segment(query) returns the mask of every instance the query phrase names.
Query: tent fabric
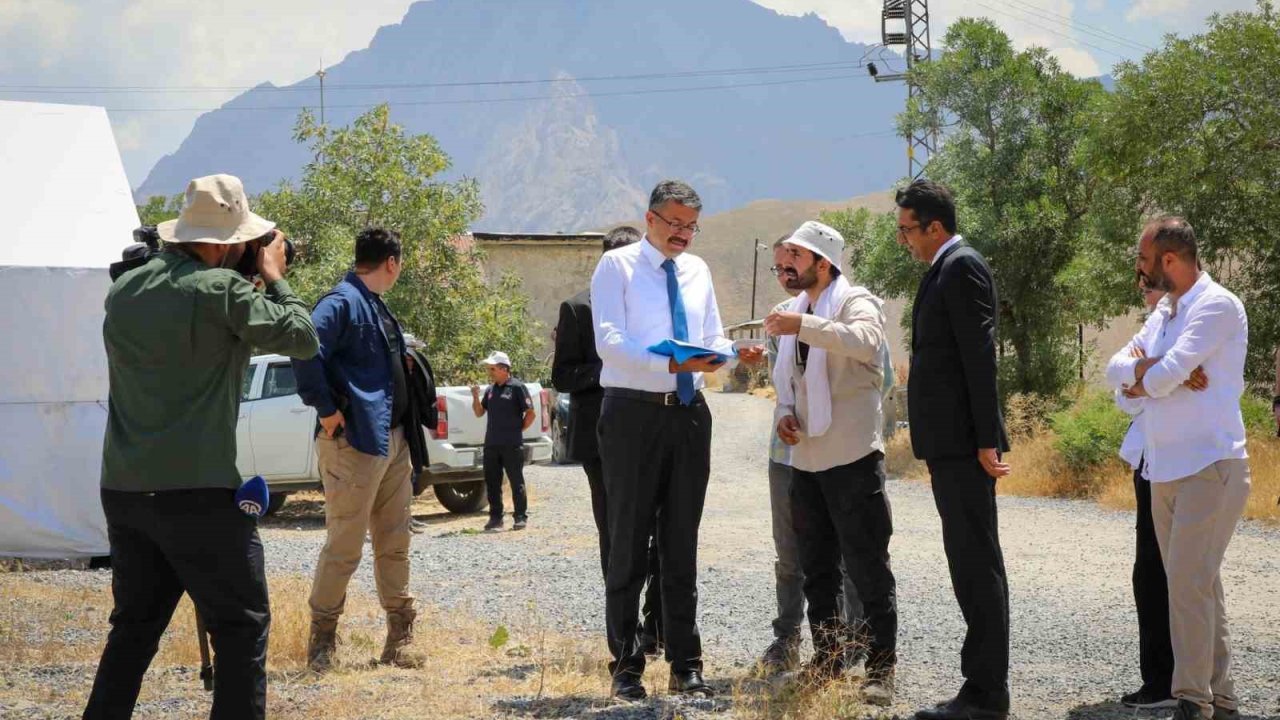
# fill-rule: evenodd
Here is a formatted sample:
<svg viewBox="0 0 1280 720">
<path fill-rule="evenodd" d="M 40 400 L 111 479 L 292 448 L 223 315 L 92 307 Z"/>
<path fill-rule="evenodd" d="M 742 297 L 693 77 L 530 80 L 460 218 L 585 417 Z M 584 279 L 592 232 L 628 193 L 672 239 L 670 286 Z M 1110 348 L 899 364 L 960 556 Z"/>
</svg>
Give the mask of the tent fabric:
<svg viewBox="0 0 1280 720">
<path fill-rule="evenodd" d="M 0 415 L 0 555 L 52 559 L 105 555 L 109 549 L 99 493 L 102 445 L 105 430 L 108 384 L 101 330 L 104 317 L 103 302 L 110 283 L 106 267 L 119 258 L 139 220 L 104 108 L 0 101 L 0 215 L 6 218 L 6 230 L 0 237 L 0 305 L 6 309 L 0 323 Z"/>
<path fill-rule="evenodd" d="M 138 225 L 138 216 L 105 109 L 98 107 L 0 101 L 0 217 L 5 217 L 5 231 L 0 243 L 0 265 L 51 267 L 103 268 L 120 259 L 121 250 L 132 242 L 131 230 Z"/>
</svg>

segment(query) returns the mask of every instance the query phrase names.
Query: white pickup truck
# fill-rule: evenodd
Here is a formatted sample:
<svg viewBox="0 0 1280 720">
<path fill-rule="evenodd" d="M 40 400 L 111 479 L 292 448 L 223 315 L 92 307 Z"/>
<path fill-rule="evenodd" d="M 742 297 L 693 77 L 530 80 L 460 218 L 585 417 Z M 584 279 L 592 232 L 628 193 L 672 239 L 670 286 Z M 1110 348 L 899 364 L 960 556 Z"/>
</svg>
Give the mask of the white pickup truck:
<svg viewBox="0 0 1280 720">
<path fill-rule="evenodd" d="M 278 354 L 252 357 L 242 390 L 237 429 L 237 466 L 243 479 L 260 474 L 268 484 L 271 499 L 268 514 L 278 511 L 289 493 L 322 487 L 313 445 L 317 414 L 297 394 L 297 382 L 289 359 Z M 418 485 L 431 485 L 434 493 L 444 507 L 454 513 L 474 513 L 486 507 L 487 499 L 483 479 L 483 441 L 487 419 L 474 417 L 469 387 L 437 387 L 439 423 L 435 432 L 424 428 L 430 465 Z M 552 460 L 552 441 L 547 435 L 551 422 L 550 392 L 536 383 L 525 383 L 533 399 L 536 418 L 523 435 L 525 464 L 548 463 Z"/>
</svg>

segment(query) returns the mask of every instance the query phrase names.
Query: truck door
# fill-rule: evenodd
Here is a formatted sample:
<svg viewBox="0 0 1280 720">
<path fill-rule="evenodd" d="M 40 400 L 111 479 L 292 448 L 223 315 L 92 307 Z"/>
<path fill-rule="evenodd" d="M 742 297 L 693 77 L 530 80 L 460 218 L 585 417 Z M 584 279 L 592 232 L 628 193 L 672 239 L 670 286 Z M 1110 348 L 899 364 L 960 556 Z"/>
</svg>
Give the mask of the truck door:
<svg viewBox="0 0 1280 720">
<path fill-rule="evenodd" d="M 297 384 L 291 364 L 287 361 L 274 361 L 266 366 L 260 397 L 254 401 L 250 418 L 255 472 L 267 479 L 303 477 L 307 474 L 312 452 L 312 439 L 316 422 L 315 411 L 304 404 L 297 394 Z"/>
</svg>

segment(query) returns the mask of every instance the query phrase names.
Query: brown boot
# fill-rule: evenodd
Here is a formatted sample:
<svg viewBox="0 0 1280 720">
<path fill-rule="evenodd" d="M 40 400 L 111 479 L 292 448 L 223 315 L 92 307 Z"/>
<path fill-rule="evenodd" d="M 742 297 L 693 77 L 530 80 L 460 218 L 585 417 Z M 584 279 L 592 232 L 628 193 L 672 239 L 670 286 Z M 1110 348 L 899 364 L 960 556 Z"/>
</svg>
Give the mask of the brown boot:
<svg viewBox="0 0 1280 720">
<path fill-rule="evenodd" d="M 317 673 L 327 672 L 332 667 L 336 650 L 336 620 L 312 620 L 311 625 L 307 653 L 307 664 L 309 669 Z"/>
<path fill-rule="evenodd" d="M 412 607 L 401 610 L 388 612 L 387 619 L 388 630 L 384 648 L 379 661 L 383 664 L 388 664 L 403 668 L 420 668 L 424 663 L 425 657 L 421 654 L 407 649 L 413 639 L 413 623 L 417 613 Z"/>
</svg>

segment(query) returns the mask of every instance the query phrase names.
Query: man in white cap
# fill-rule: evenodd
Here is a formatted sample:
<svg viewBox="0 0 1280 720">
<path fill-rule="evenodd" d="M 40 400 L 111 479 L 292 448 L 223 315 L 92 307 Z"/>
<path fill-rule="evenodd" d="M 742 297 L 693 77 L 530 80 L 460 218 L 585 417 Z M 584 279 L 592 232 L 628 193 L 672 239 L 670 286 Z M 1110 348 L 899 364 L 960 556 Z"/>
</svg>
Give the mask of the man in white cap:
<svg viewBox="0 0 1280 720">
<path fill-rule="evenodd" d="M 471 386 L 475 417 L 488 415 L 485 436 L 483 462 L 490 512 L 490 518 L 484 529 L 491 532 L 503 527 L 502 481 L 504 470 L 510 482 L 513 502 L 513 530 L 523 530 L 527 525 L 527 501 L 523 471 L 523 432 L 533 423 L 535 416 L 532 400 L 523 383 L 511 375 L 511 362 L 506 352 L 494 351 L 484 361 L 491 382 L 482 397 L 479 386 Z"/>
<path fill-rule="evenodd" d="M 118 278 L 107 293 L 103 333 L 108 365 L 110 395 L 101 474 L 101 496 L 111 548 L 113 607 L 110 631 L 83 718 L 130 718 L 148 665 L 183 593 L 190 595 L 212 638 L 215 655 L 212 718 L 265 718 L 266 709 L 266 654 L 270 616 L 262 546 L 254 518 L 239 510 L 233 498 L 242 481 L 236 466 L 236 431 L 240 393 L 251 352 L 258 350 L 308 359 L 318 351 L 318 337 L 305 305 L 284 281 L 285 243 L 274 223 L 252 214 L 240 180 L 227 174 L 191 180 L 179 218 L 157 226 L 166 249 Z M 266 292 L 233 269 L 251 251 Z"/>
<path fill-rule="evenodd" d="M 786 276 L 788 288 L 800 290 L 786 310 L 770 313 L 764 324 L 770 335 L 781 337 L 773 377 L 777 393 L 776 423 L 780 438 L 791 447 L 793 527 L 798 541 L 808 615 L 815 651 L 805 675 L 814 683 L 838 679 L 847 668 L 846 634 L 867 648 L 864 700 L 877 705 L 889 705 L 893 698 L 897 623 L 895 580 L 890 565 L 888 547 L 892 528 L 891 511 L 885 491 L 881 400 L 884 317 L 880 300 L 864 288 L 851 285 L 840 270 L 844 239 L 828 226 L 810 220 L 784 241 L 779 272 Z M 839 597 L 842 560 L 863 604 L 864 618 L 853 628 L 846 628 L 840 617 Z"/>
</svg>

